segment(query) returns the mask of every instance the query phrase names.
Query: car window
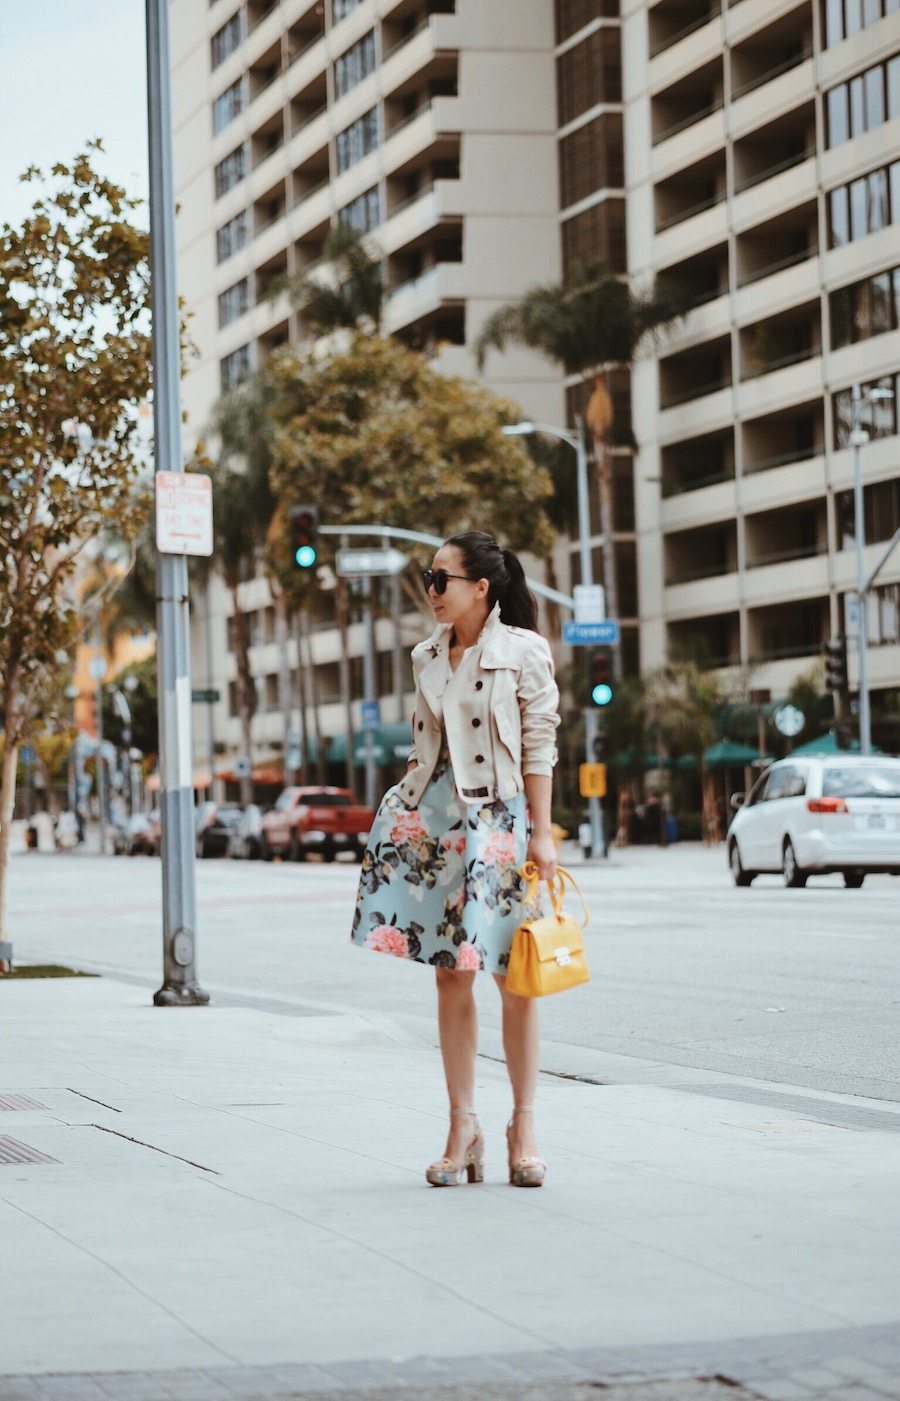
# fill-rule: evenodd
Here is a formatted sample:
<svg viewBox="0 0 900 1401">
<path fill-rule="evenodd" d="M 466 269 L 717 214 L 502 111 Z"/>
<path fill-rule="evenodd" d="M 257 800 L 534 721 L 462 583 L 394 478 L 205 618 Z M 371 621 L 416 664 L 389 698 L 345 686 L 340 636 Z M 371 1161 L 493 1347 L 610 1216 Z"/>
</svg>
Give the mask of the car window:
<svg viewBox="0 0 900 1401">
<path fill-rule="evenodd" d="M 823 796 L 873 798 L 900 798 L 900 766 L 874 765 L 830 766 L 823 772 Z"/>
<path fill-rule="evenodd" d="M 303 795 L 303 800 L 307 805 L 316 807 L 347 806 L 351 805 L 351 800 L 347 795 L 339 793 L 311 792 Z"/>
<path fill-rule="evenodd" d="M 291 788 L 284 790 L 276 801 L 275 806 L 275 811 L 284 811 L 288 809 L 292 806 L 294 798 L 295 790 Z"/>
<path fill-rule="evenodd" d="M 793 767 L 783 771 L 784 779 L 780 796 L 784 798 L 801 797 L 805 795 L 807 778 L 805 770 Z"/>
<path fill-rule="evenodd" d="M 769 802 L 785 797 L 784 789 L 791 770 L 781 769 L 772 771 L 769 776 L 769 780 L 762 801 Z"/>
<path fill-rule="evenodd" d="M 749 793 L 745 806 L 753 806 L 763 801 L 768 785 L 769 781 L 772 776 L 771 769 L 759 777 Z"/>
</svg>

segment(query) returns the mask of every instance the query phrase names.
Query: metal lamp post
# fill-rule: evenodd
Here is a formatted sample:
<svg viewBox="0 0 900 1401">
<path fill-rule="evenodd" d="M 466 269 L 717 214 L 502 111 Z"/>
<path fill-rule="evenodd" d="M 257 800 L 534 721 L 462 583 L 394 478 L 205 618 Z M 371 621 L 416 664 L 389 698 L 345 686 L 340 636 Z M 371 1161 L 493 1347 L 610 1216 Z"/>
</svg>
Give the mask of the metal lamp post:
<svg viewBox="0 0 900 1401">
<path fill-rule="evenodd" d="M 854 483 L 855 547 L 857 568 L 859 680 L 859 732 L 860 752 L 865 755 L 871 754 L 871 716 L 868 671 L 868 621 L 867 610 L 868 594 L 874 575 L 867 581 L 865 569 L 865 535 L 864 496 L 861 457 L 861 447 L 868 443 L 870 434 L 861 426 L 862 405 L 893 399 L 893 392 L 886 387 L 872 386 L 864 393 L 860 385 L 855 384 L 852 389 L 850 442 L 854 456 Z"/>
<path fill-rule="evenodd" d="M 587 456 L 581 432 L 572 433 L 565 429 L 526 420 L 516 424 L 505 426 L 502 430 L 506 436 L 528 436 L 539 434 L 555 438 L 568 444 L 576 452 L 580 567 L 582 584 L 588 586 L 593 584 L 587 465 Z M 591 796 L 588 800 L 591 835 L 591 853 L 593 857 L 604 856 L 602 814 L 599 799 Z M 594 745 L 598 731 L 597 711 L 589 707 L 584 711 L 585 731 L 585 762 L 594 762 Z"/>
</svg>

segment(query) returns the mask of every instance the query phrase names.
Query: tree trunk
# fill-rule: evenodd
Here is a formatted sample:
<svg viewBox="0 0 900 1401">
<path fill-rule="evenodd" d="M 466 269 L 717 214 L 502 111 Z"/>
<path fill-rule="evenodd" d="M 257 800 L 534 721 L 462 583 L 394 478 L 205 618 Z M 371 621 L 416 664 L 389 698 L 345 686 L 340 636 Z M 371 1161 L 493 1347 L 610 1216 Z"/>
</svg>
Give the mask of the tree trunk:
<svg viewBox="0 0 900 1401">
<path fill-rule="evenodd" d="M 719 842 L 718 823 L 718 817 L 716 806 L 715 787 L 713 777 L 703 765 L 701 769 L 702 812 L 702 832 L 704 844 L 709 845 L 715 845 Z"/>
<path fill-rule="evenodd" d="M 237 584 L 230 587 L 233 611 L 232 620 L 234 653 L 237 672 L 237 701 L 242 741 L 242 750 L 252 765 L 252 720 L 256 705 L 256 692 L 250 664 L 250 616 L 239 607 Z M 240 802 L 245 806 L 253 802 L 252 774 L 247 773 L 240 776 Z"/>
<path fill-rule="evenodd" d="M 619 619 L 615 542 L 613 534 L 613 509 L 612 482 L 608 449 L 605 439 L 592 435 L 600 508 L 600 523 L 603 540 L 603 580 L 607 618 Z M 611 667 L 614 680 L 621 680 L 622 674 L 621 646 L 613 646 L 611 650 Z"/>
<path fill-rule="evenodd" d="M 313 737 L 316 754 L 316 775 L 319 785 L 324 786 L 326 782 L 326 761 L 325 746 L 321 726 L 321 719 L 318 696 L 318 687 L 313 652 L 309 610 L 304 610 L 301 616 L 301 623 L 305 652 Z"/>
<path fill-rule="evenodd" d="M 349 653 L 349 591 L 345 579 L 338 579 L 336 591 L 336 613 L 341 642 L 339 661 L 339 674 L 342 710 L 345 718 L 345 772 L 346 786 L 352 789 L 354 776 L 353 767 L 353 721 Z"/>
<path fill-rule="evenodd" d="M 288 754 L 290 749 L 291 717 L 291 691 L 288 652 L 289 618 L 287 599 L 283 591 L 279 588 L 274 594 L 276 640 L 278 651 L 278 703 L 282 718 L 282 780 L 285 787 L 293 782 L 288 763 Z"/>
<path fill-rule="evenodd" d="M 544 606 L 549 640 L 554 644 L 559 644 L 562 632 L 560 617 L 560 606 L 552 600 L 544 600 Z M 554 560 L 551 555 L 544 560 L 544 570 L 545 582 L 548 587 L 559 591 L 559 583 Z"/>
<path fill-rule="evenodd" d="M 15 803 L 18 745 L 7 742 L 3 749 L 2 766 L 0 773 L 0 941 L 7 941 L 8 875 L 12 820 Z M 5 731 L 8 738 L 13 732 L 8 705 L 5 720 Z"/>
<path fill-rule="evenodd" d="M 305 609 L 296 615 L 294 632 L 297 656 L 297 706 L 299 722 L 298 730 L 300 742 L 299 747 L 301 758 L 300 771 L 296 773 L 291 781 L 296 782 L 306 782 L 308 778 L 309 748 L 309 735 L 307 723 L 307 675 L 303 647 L 303 621 L 305 617 Z"/>
</svg>

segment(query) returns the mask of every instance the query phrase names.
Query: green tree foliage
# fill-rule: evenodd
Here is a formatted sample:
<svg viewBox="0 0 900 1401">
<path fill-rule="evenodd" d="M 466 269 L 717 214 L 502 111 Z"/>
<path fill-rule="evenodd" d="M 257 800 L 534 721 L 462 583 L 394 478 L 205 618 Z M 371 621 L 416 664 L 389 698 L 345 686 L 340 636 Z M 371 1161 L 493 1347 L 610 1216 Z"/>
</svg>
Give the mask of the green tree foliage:
<svg viewBox="0 0 900 1401">
<path fill-rule="evenodd" d="M 468 527 L 492 530 L 513 548 L 546 554 L 554 536 L 544 506 L 553 488 L 547 472 L 535 467 L 517 440 L 504 437 L 501 426 L 516 419 L 518 409 L 474 383 L 438 374 L 424 357 L 391 340 L 357 333 L 346 350 L 325 359 L 313 349 L 278 351 L 267 365 L 278 426 L 272 439 L 272 483 L 280 500 L 320 502 L 324 521 L 347 524 L 372 522 L 445 534 Z"/>
<path fill-rule="evenodd" d="M 314 333 L 327 334 L 341 328 L 375 333 L 381 328 L 385 291 L 381 261 L 371 251 L 363 237 L 349 225 L 338 225 L 328 234 L 323 251 L 323 264 L 328 265 L 315 274 L 281 280 L 273 286 L 273 293 L 286 286 L 293 305 L 299 310 Z"/>
<path fill-rule="evenodd" d="M 139 463 L 134 448 L 137 405 L 149 389 L 150 360 L 145 314 L 148 303 L 147 235 L 131 223 L 136 203 L 94 169 L 95 144 L 68 164 L 56 164 L 47 176 L 33 167 L 22 177 L 40 190 L 21 228 L 0 228 L 0 713 L 7 740 L 0 782 L 0 939 L 6 926 L 6 874 L 14 794 L 16 753 L 40 690 L 79 630 L 73 579 L 85 550 L 113 521 L 125 536 L 136 533 L 141 522 L 133 491 Z"/>
</svg>

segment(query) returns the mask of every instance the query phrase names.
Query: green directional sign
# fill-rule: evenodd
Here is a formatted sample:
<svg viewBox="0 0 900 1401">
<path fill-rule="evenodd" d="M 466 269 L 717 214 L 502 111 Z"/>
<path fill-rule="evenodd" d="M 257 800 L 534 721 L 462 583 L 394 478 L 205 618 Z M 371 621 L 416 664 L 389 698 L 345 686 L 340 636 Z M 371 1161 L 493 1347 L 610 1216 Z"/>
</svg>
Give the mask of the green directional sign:
<svg viewBox="0 0 900 1401">
<path fill-rule="evenodd" d="M 217 689 L 192 689 L 191 696 L 192 703 L 197 704 L 210 704 L 219 702 L 221 698 L 221 692 Z"/>
</svg>

